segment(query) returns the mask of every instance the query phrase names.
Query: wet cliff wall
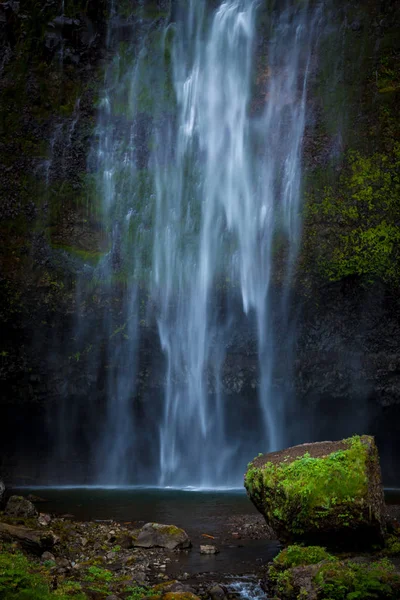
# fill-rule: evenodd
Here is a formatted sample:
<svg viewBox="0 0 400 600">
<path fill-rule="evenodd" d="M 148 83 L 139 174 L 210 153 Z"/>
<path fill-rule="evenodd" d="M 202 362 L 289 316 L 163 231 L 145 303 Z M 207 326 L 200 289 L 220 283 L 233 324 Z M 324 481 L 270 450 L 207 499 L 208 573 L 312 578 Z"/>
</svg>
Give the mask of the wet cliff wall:
<svg viewBox="0 0 400 600">
<path fill-rule="evenodd" d="M 109 3 L 70 1 L 41 3 L 33 1 L 0 3 L 0 115 L 0 227 L 2 243 L 0 250 L 0 355 L 1 415 L 4 428 L 0 448 L 6 472 L 18 474 L 22 457 L 34 456 L 32 464 L 44 459 L 56 436 L 53 419 L 60 396 L 67 397 L 82 427 L 77 433 L 77 456 L 70 459 L 78 461 L 90 441 L 83 425 L 90 411 L 102 411 L 106 390 L 107 344 L 125 344 L 120 289 L 125 280 L 117 273 L 111 287 L 93 279 L 92 293 L 80 299 L 75 286 L 82 273 L 91 279 L 94 266 L 109 247 L 107 232 L 102 228 L 96 197 L 95 174 L 89 158 L 105 66 L 113 52 L 107 45 Z M 387 477 L 396 477 L 395 460 L 398 450 L 400 381 L 399 270 L 400 163 L 399 130 L 400 16 L 397 2 L 342 2 L 328 11 L 331 29 L 321 42 L 321 53 L 314 59 L 304 157 L 303 243 L 293 287 L 293 328 L 284 332 L 276 322 L 277 335 L 282 337 L 282 370 L 274 375 L 278 384 L 288 375 L 284 366 L 294 361 L 293 378 L 287 384 L 294 400 L 286 419 L 292 442 L 364 431 L 376 433 L 384 451 Z M 256 341 L 252 329 L 238 322 L 235 338 L 228 341 L 223 381 L 226 398 L 236 411 L 240 398 L 250 398 L 244 415 L 251 425 L 251 400 L 258 385 Z M 136 409 L 144 402 L 153 402 L 156 416 L 161 400 L 164 363 L 156 328 L 143 307 Z M 264 37 L 270 2 L 258 19 L 259 34 L 252 110 L 255 114 L 264 107 L 268 69 Z M 79 347 L 72 333 L 79 313 L 95 333 L 91 346 Z M 123 44 L 124 31 L 135 18 L 135 3 L 127 3 L 114 22 Z M 148 19 L 168 19 L 167 2 L 148 2 Z M 285 260 L 285 241 L 276 239 L 276 290 L 280 285 L 280 262 Z M 293 356 L 286 356 L 284 336 L 290 334 L 294 339 Z M 113 323 L 111 335 L 103 326 L 105 311 Z M 94 370 L 90 358 L 94 351 L 100 358 Z M 223 318 L 225 298 L 221 288 L 221 314 Z M 146 288 L 140 290 L 146 307 Z"/>
</svg>

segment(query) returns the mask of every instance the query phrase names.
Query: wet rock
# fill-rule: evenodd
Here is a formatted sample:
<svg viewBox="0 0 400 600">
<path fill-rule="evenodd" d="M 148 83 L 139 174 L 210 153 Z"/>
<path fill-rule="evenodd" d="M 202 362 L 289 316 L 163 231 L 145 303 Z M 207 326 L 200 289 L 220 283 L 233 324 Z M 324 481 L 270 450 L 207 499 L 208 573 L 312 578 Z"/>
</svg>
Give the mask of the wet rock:
<svg viewBox="0 0 400 600">
<path fill-rule="evenodd" d="M 200 553 L 202 554 L 206 554 L 210 555 L 219 553 L 219 549 L 214 545 L 200 545 Z"/>
<path fill-rule="evenodd" d="M 140 531 L 136 541 L 134 543 L 135 547 L 149 548 L 158 547 L 169 549 L 170 550 L 191 548 L 191 543 L 187 534 L 184 530 L 172 525 L 167 525 L 155 523 L 147 523 Z"/>
<path fill-rule="evenodd" d="M 129 549 L 133 548 L 134 544 L 133 538 L 131 536 L 127 535 L 123 535 L 120 539 L 119 537 L 118 543 L 121 547 L 123 549 Z"/>
<path fill-rule="evenodd" d="M 25 498 L 21 496 L 11 496 L 8 501 L 6 507 L 5 512 L 7 515 L 24 518 L 36 517 L 39 514 L 32 502 Z"/>
<path fill-rule="evenodd" d="M 38 524 L 42 526 L 49 526 L 49 525 L 51 522 L 51 516 L 47 514 L 41 513 L 40 512 L 38 519 Z"/>
<path fill-rule="evenodd" d="M 228 596 L 228 591 L 224 586 L 217 584 L 212 586 L 211 586 L 207 591 L 209 595 L 212 600 L 222 600 Z"/>
<path fill-rule="evenodd" d="M 268 525 L 272 527 L 279 539 L 285 543 L 295 541 L 345 549 L 363 548 L 382 543 L 385 531 L 385 508 L 378 451 L 372 436 L 355 436 L 348 439 L 336 442 L 319 442 L 297 446 L 277 452 L 259 456 L 250 464 L 245 477 L 245 486 L 252 502 L 263 515 Z"/>
</svg>

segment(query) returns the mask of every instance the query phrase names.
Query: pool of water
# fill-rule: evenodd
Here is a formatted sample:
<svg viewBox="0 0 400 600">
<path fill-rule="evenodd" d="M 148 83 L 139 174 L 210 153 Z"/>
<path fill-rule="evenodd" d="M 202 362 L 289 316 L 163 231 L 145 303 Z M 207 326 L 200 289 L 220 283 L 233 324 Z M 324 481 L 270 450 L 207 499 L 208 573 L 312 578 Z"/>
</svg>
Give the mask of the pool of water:
<svg viewBox="0 0 400 600">
<path fill-rule="evenodd" d="M 152 521 L 172 524 L 196 531 L 215 528 L 221 520 L 233 515 L 256 514 L 256 510 L 242 490 L 213 491 L 203 491 L 150 488 L 66 488 L 54 488 L 14 489 L 13 493 L 33 494 L 45 500 L 38 505 L 42 512 L 55 513 L 59 515 L 67 513 L 80 520 Z"/>
<path fill-rule="evenodd" d="M 59 515 L 70 514 L 79 520 L 113 520 L 140 524 L 151 521 L 174 525 L 185 528 L 194 545 L 190 552 L 174 555 L 169 567 L 169 573 L 174 574 L 186 572 L 192 575 L 203 573 L 226 573 L 233 574 L 254 573 L 260 565 L 271 560 L 280 551 L 277 541 L 259 540 L 238 540 L 231 536 L 227 523 L 230 517 L 257 514 L 256 510 L 251 503 L 243 490 L 211 490 L 131 488 L 51 488 L 13 489 L 12 493 L 32 494 L 43 499 L 37 506 L 40 511 Z M 218 555 L 200 555 L 200 544 L 215 543 L 221 551 Z"/>
</svg>

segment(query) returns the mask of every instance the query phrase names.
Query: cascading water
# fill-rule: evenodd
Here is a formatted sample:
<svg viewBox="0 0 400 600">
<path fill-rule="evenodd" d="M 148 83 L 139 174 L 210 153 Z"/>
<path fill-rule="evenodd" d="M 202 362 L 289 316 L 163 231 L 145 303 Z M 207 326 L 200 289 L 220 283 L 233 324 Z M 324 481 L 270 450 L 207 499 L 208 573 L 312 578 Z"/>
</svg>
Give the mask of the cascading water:
<svg viewBox="0 0 400 600">
<path fill-rule="evenodd" d="M 285 410 L 287 399 L 285 386 L 272 385 L 276 363 L 275 319 L 285 331 L 285 355 L 290 356 L 289 302 L 291 279 L 300 239 L 301 153 L 306 117 L 307 84 L 323 6 L 306 2 L 286 2 L 283 7 L 266 6 L 258 0 L 226 0 L 220 3 L 192 0 L 185 3 L 172 3 L 172 15 L 152 20 L 146 17 L 146 2 L 137 3 L 129 37 L 119 32 L 118 2 L 111 6 L 109 42 L 115 57 L 108 68 L 93 151 L 89 162 L 99 177 L 102 219 L 110 241 L 108 252 L 92 276 L 112 293 L 116 279 L 123 279 L 117 307 L 106 306 L 101 322 L 101 335 L 106 342 L 106 358 L 91 350 L 92 364 L 106 364 L 107 405 L 101 416 L 92 404 L 97 421 L 91 429 L 89 450 L 97 484 L 153 484 L 177 486 L 240 485 L 245 464 L 257 451 L 277 449 L 285 444 Z M 234 407 L 224 393 L 223 370 L 227 345 L 232 344 L 239 321 L 256 330 L 259 362 L 258 401 L 251 404 L 252 423 L 244 422 L 242 406 Z M 134 406 L 142 324 L 155 321 L 165 362 L 163 403 L 146 402 L 138 411 Z M 264 48 L 262 108 L 255 106 L 255 55 L 260 36 L 268 40 Z M 81 347 L 92 347 L 93 333 L 79 320 L 77 337 Z M 80 299 L 84 298 L 88 273 L 84 273 L 79 287 Z M 275 261 L 278 244 L 281 249 L 279 269 Z M 123 344 L 115 343 L 115 336 L 123 334 Z M 290 358 L 285 375 L 290 380 Z"/>
<path fill-rule="evenodd" d="M 190 482 L 210 486 L 219 481 L 237 481 L 237 441 L 226 428 L 232 408 L 222 398 L 221 381 L 225 329 L 218 320 L 217 287 L 222 284 L 229 291 L 240 287 L 245 315 L 255 314 L 257 324 L 260 377 L 259 402 L 260 428 L 256 433 L 258 448 L 273 450 L 285 443 L 283 427 L 284 397 L 272 389 L 275 347 L 272 335 L 270 303 L 274 242 L 278 234 L 285 236 L 288 248 L 286 261 L 287 279 L 280 292 L 285 304 L 290 271 L 296 255 L 300 232 L 299 214 L 301 191 L 301 145 L 305 123 L 307 81 L 318 11 L 303 3 L 300 8 L 287 5 L 273 20 L 268 55 L 266 102 L 264 113 L 256 119 L 250 117 L 255 35 L 258 2 L 251 0 L 231 0 L 222 3 L 212 16 L 205 9 L 205 3 L 192 0 L 178 21 L 173 52 L 173 70 L 178 118 L 157 139 L 155 158 L 157 200 L 154 230 L 153 295 L 160 308 L 158 323 L 161 341 L 168 360 L 165 397 L 165 410 L 160 429 L 160 483 L 180 485 Z M 246 428 L 238 421 L 236 437 L 247 436 Z M 210 378 L 215 392 L 210 394 Z M 288 318 L 283 309 L 281 319 Z"/>
</svg>

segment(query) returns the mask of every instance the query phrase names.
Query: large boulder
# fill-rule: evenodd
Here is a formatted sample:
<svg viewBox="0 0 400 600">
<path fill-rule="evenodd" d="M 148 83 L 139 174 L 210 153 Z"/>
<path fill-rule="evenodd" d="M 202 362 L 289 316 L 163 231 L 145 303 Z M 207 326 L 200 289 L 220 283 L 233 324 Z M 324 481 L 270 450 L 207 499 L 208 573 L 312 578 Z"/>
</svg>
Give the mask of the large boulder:
<svg viewBox="0 0 400 600">
<path fill-rule="evenodd" d="M 364 547 L 382 543 L 385 531 L 385 508 L 378 451 L 373 438 L 369 436 L 356 436 L 340 441 L 305 444 L 277 452 L 259 456 L 250 463 L 245 478 L 245 486 L 249 497 L 282 542 L 286 543 L 296 541 L 333 547 L 351 548 Z"/>
<path fill-rule="evenodd" d="M 170 550 L 191 548 L 191 543 L 189 537 L 185 531 L 173 525 L 167 525 L 155 523 L 148 523 L 142 527 L 134 544 L 137 547 L 147 548 L 158 547 L 169 549 Z"/>
<path fill-rule="evenodd" d="M 5 513 L 10 516 L 25 518 L 35 517 L 38 516 L 38 512 L 32 502 L 31 502 L 26 498 L 19 496 L 14 495 L 10 497 L 8 501 L 5 509 Z"/>
</svg>

